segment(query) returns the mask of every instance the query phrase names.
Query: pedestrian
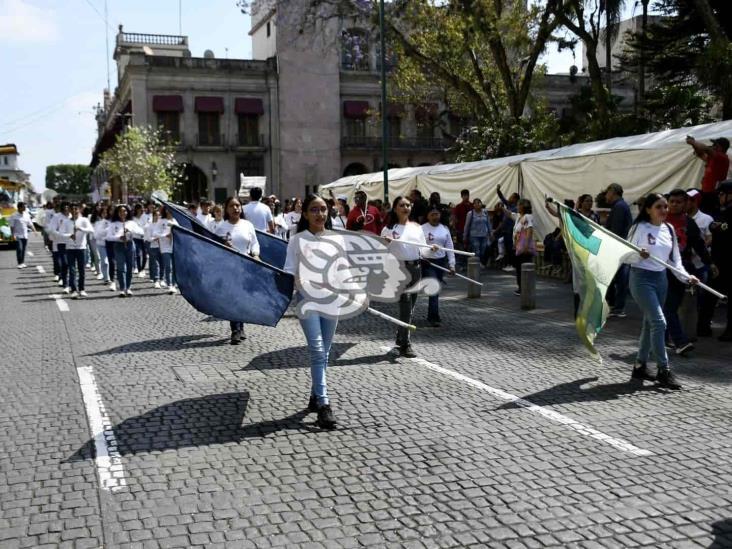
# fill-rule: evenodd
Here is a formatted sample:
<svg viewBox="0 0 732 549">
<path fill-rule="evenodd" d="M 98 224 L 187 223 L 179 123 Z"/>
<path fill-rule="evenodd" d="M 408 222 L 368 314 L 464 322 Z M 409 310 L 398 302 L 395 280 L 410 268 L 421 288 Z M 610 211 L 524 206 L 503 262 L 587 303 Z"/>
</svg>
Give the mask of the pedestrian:
<svg viewBox="0 0 732 549">
<path fill-rule="evenodd" d="M 470 192 L 467 188 L 460 191 L 461 201 L 452 210 L 451 225 L 455 232 L 457 240 L 457 248 L 461 250 L 467 250 L 469 243 L 463 241 L 465 223 L 468 212 L 472 210 L 472 204 L 470 201 Z M 460 268 L 463 269 L 467 266 L 467 257 L 462 255 L 457 258 Z"/>
<path fill-rule="evenodd" d="M 209 200 L 205 199 L 200 201 L 200 213 L 198 213 L 196 217 L 201 224 L 205 227 L 208 227 L 213 218 L 210 212 L 211 204 Z"/>
<path fill-rule="evenodd" d="M 16 255 L 17 265 L 19 269 L 26 268 L 25 259 L 29 231 L 36 232 L 31 219 L 24 202 L 17 202 L 17 211 L 9 217 L 8 222 L 12 235 L 16 242 Z"/>
<path fill-rule="evenodd" d="M 287 235 L 288 241 L 297 231 L 297 227 L 302 215 L 302 202 L 299 198 L 293 197 L 291 200 L 291 210 L 284 215 L 287 226 Z"/>
<path fill-rule="evenodd" d="M 287 240 L 288 234 L 288 226 L 282 206 L 279 200 L 275 200 L 272 207 L 273 220 L 275 225 L 275 236 L 283 240 Z"/>
<path fill-rule="evenodd" d="M 149 275 L 155 289 L 161 289 L 162 258 L 160 248 L 159 238 L 156 234 L 160 219 L 159 211 L 156 206 L 150 213 L 151 217 L 149 222 L 144 229 L 144 240 L 148 249 Z"/>
<path fill-rule="evenodd" d="M 224 238 L 226 245 L 235 249 L 241 253 L 259 259 L 260 248 L 254 225 L 249 221 L 242 218 L 242 207 L 238 197 L 229 197 L 226 201 L 224 207 L 224 221 L 217 230 L 216 234 Z M 243 323 L 230 321 L 231 333 L 230 345 L 237 345 L 246 338 Z"/>
<path fill-rule="evenodd" d="M 173 238 L 171 226 L 178 225 L 177 221 L 173 218 L 172 212 L 166 207 L 162 207 L 157 229 L 152 235 L 158 238 L 160 248 L 162 267 L 161 282 L 160 287 L 166 290 L 170 295 L 174 295 L 178 293 L 175 283 L 175 277 L 173 261 Z"/>
<path fill-rule="evenodd" d="M 94 229 L 89 220 L 81 215 L 80 205 L 73 202 L 70 206 L 71 217 L 64 220 L 60 228 L 61 236 L 67 239 L 66 253 L 69 273 L 69 285 L 72 298 L 77 299 L 88 295 L 85 290 L 85 255 L 87 247 L 87 241 L 94 233 Z"/>
<path fill-rule="evenodd" d="M 327 390 L 326 373 L 331 348 L 338 322 L 338 318 L 333 318 L 310 310 L 307 315 L 299 319 L 304 334 L 307 341 L 311 375 L 311 390 L 307 411 L 317 413 L 317 425 L 324 429 L 334 429 L 337 423 L 331 406 Z M 309 241 L 329 235 L 335 236 L 330 230 L 330 218 L 327 205 L 321 197 L 311 194 L 306 197 L 302 215 L 297 226 L 297 231 L 289 240 L 284 270 L 297 278 L 303 251 L 300 241 L 303 237 Z M 295 300 L 299 302 L 309 298 L 298 291 Z"/>
<path fill-rule="evenodd" d="M 510 272 L 515 264 L 515 251 L 513 247 L 514 221 L 512 214 L 517 212 L 517 205 L 520 195 L 514 191 L 507 200 L 501 191 L 500 183 L 497 187 L 497 193 L 504 209 L 504 213 L 503 220 L 500 225 L 496 227 L 497 239 L 502 237 L 505 249 L 506 266 L 502 270 Z"/>
<path fill-rule="evenodd" d="M 107 239 L 113 242 L 119 297 L 132 297 L 131 287 L 135 256 L 135 248 L 134 239 L 144 238 L 144 231 L 137 223 L 130 219 L 130 213 L 127 205 L 121 204 L 115 207 L 113 216 L 107 232 Z"/>
<path fill-rule="evenodd" d="M 623 198 L 623 187 L 616 183 L 611 183 L 605 191 L 606 202 L 612 206 L 606 222 L 606 229 L 623 239 L 627 239 L 629 231 L 633 221 L 629 206 Z M 627 317 L 624 309 L 628 290 L 629 265 L 621 265 L 608 288 L 606 299 L 611 308 L 607 318 L 623 318 Z"/>
<path fill-rule="evenodd" d="M 701 183 L 701 188 L 702 196 L 700 209 L 709 215 L 713 215 L 719 208 L 719 204 L 717 194 L 717 185 L 721 182 L 727 179 L 730 162 L 727 152 L 731 143 L 727 138 L 723 137 L 711 140 L 711 146 L 698 142 L 692 136 L 687 136 L 686 141 L 693 149 L 695 154 L 705 163 L 705 168 Z"/>
<path fill-rule="evenodd" d="M 60 202 L 58 205 L 58 210 L 52 219 L 50 231 L 53 244 L 52 253 L 54 264 L 54 271 L 57 275 L 58 285 L 63 288 L 65 293 L 70 293 L 70 289 L 68 285 L 68 264 L 66 254 L 67 240 L 60 235 L 59 231 L 62 224 L 69 216 L 69 206 L 67 202 Z"/>
<path fill-rule="evenodd" d="M 107 208 L 107 218 L 108 222 L 107 229 L 107 233 L 105 236 L 105 246 L 109 268 L 109 277 L 110 281 L 109 286 L 109 291 L 116 291 L 116 283 L 117 265 L 115 255 L 115 244 L 114 240 L 110 238 L 108 229 L 114 215 L 115 208 L 110 204 Z"/>
<path fill-rule="evenodd" d="M 410 192 L 409 199 L 412 205 L 410 215 L 410 220 L 421 225 L 426 222 L 426 217 L 428 209 L 428 201 L 424 199 L 421 193 L 418 189 L 412 189 Z"/>
<path fill-rule="evenodd" d="M 666 267 L 648 258 L 654 257 L 675 267 L 674 275 L 683 283 L 697 284 L 699 279 L 687 273 L 682 263 L 674 229 L 667 221 L 668 205 L 666 198 L 657 193 L 651 193 L 646 197 L 639 213 L 631 228 L 628 240 L 641 249 L 640 254 L 628 261 L 631 265 L 629 278 L 630 292 L 643 314 L 643 319 L 637 356 L 632 375 L 633 379 L 656 380 L 661 387 L 677 390 L 682 388 L 670 368 L 664 340 L 667 325 L 663 310 L 668 286 Z M 648 370 L 647 364 L 651 351 L 656 359 L 658 371 L 654 377 Z"/>
<path fill-rule="evenodd" d="M 473 209 L 467 214 L 464 229 L 463 241 L 469 244 L 472 251 L 478 258 L 483 268 L 486 267 L 488 245 L 490 244 L 491 224 L 488 214 L 479 198 L 473 199 Z"/>
<path fill-rule="evenodd" d="M 448 227 L 441 222 L 443 218 L 443 210 L 437 205 L 433 204 L 427 215 L 427 223 L 421 225 L 427 245 L 436 245 L 447 249 L 425 249 L 421 252 L 422 258 L 422 278 L 435 278 L 442 283 L 444 276 L 444 271 L 433 265 L 449 270 L 451 275 L 454 275 L 456 264 L 452 236 Z M 439 311 L 439 294 L 429 295 L 427 321 L 432 327 L 439 327 L 441 323 Z"/>
<path fill-rule="evenodd" d="M 386 224 L 380 235 L 390 241 L 388 248 L 391 253 L 402 263 L 411 276 L 407 289 L 418 283 L 421 279 L 420 258 L 420 247 L 401 242 L 409 242 L 426 246 L 425 236 L 420 225 L 409 220 L 410 213 L 412 206 L 411 202 L 407 197 L 397 196 L 392 204 L 392 208 L 387 218 Z M 417 292 L 403 292 L 399 299 L 399 320 L 411 325 L 413 313 L 417 298 Z M 409 329 L 398 327 L 396 337 L 396 343 L 400 356 L 412 358 L 417 356 L 411 345 Z"/>
<path fill-rule="evenodd" d="M 363 191 L 356 191 L 354 198 L 355 205 L 350 211 L 347 218 L 346 229 L 354 231 L 366 231 L 378 235 L 382 229 L 382 222 L 381 214 L 378 208 L 367 205 L 367 194 Z"/>
<path fill-rule="evenodd" d="M 95 249 L 98 256 L 99 272 L 97 278 L 103 280 L 103 283 L 109 285 L 113 279 L 110 275 L 110 266 L 106 244 L 106 236 L 109 225 L 108 210 L 106 206 L 102 206 L 96 210 L 92 217 L 91 222 L 94 229 L 94 234 L 93 238 L 96 244 Z"/>
<path fill-rule="evenodd" d="M 578 212 L 589 219 L 599 224 L 600 220 L 598 215 L 593 209 L 594 201 L 592 195 L 588 194 L 582 194 L 578 199 L 576 205 Z"/>
<path fill-rule="evenodd" d="M 224 223 L 223 212 L 223 208 L 221 204 L 216 204 L 211 208 L 212 217 L 208 224 L 208 228 L 211 232 L 215 233 L 220 225 Z"/>
<path fill-rule="evenodd" d="M 521 295 L 521 274 L 522 270 L 521 265 L 524 263 L 533 262 L 536 251 L 536 246 L 534 238 L 534 225 L 531 202 L 527 199 L 519 199 L 517 203 L 517 213 L 509 211 L 506 213 L 513 219 L 514 223 L 512 239 L 514 252 L 514 264 L 516 271 L 517 290 L 513 291 L 515 295 Z"/>
<path fill-rule="evenodd" d="M 144 229 L 146 225 L 146 217 L 142 205 L 138 203 L 134 205 L 132 220 L 143 230 L 143 235 L 138 237 L 134 235 L 133 239 L 135 250 L 135 267 L 133 272 L 143 279 L 145 275 L 145 270 L 147 263 L 147 251 L 144 240 Z"/>
<path fill-rule="evenodd" d="M 242 217 L 253 225 L 255 229 L 272 234 L 275 233 L 274 217 L 269 206 L 261 202 L 262 194 L 262 189 L 258 187 L 254 187 L 249 190 L 250 197 L 250 201 L 247 205 L 243 207 L 242 213 Z M 225 206 L 224 211 L 225 218 L 227 213 Z"/>
</svg>

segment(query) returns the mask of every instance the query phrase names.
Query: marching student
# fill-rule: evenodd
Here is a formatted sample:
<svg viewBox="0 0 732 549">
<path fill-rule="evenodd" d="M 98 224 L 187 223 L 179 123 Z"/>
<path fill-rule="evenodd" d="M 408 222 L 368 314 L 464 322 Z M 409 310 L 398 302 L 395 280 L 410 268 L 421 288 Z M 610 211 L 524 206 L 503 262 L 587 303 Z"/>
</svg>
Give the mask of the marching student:
<svg viewBox="0 0 732 549">
<path fill-rule="evenodd" d="M 162 265 L 161 282 L 160 287 L 167 290 L 170 295 L 178 294 L 175 284 L 175 278 L 173 268 L 173 239 L 171 225 L 178 225 L 177 221 L 173 218 L 172 212 L 167 208 L 163 206 L 160 213 L 160 220 L 157 225 L 157 229 L 153 232 L 153 236 L 158 238 L 160 249 Z"/>
<path fill-rule="evenodd" d="M 117 289 L 115 279 L 116 279 L 117 267 L 114 248 L 114 241 L 109 238 L 108 231 L 105 235 L 105 248 L 107 255 L 107 259 L 109 267 L 109 289 L 114 292 Z M 110 204 L 107 208 L 107 214 L 106 218 L 108 222 L 107 227 L 107 232 L 114 214 L 115 207 Z"/>
<path fill-rule="evenodd" d="M 700 281 L 694 276 L 688 274 L 681 261 L 681 256 L 674 229 L 666 220 L 668 212 L 668 204 L 665 197 L 657 193 L 651 193 L 646 197 L 630 230 L 628 240 L 642 250 L 627 262 L 631 264 L 629 281 L 631 294 L 643 313 L 643 320 L 636 362 L 632 374 L 633 379 L 656 380 L 661 387 L 677 390 L 681 388 L 669 366 L 665 343 L 666 320 L 663 311 L 668 285 L 666 267 L 650 259 L 651 255 L 675 267 L 681 273 L 672 272 L 677 279 L 685 284 L 696 284 Z M 658 370 L 657 376 L 651 375 L 647 367 L 647 362 L 652 351 L 655 358 Z"/>
<path fill-rule="evenodd" d="M 133 240 L 135 248 L 135 268 L 133 272 L 141 278 L 144 278 L 147 259 L 147 249 L 144 241 L 144 237 L 133 237 Z M 134 214 L 132 220 L 144 231 L 146 224 L 147 217 L 144 212 L 142 205 L 138 203 L 134 205 Z"/>
<path fill-rule="evenodd" d="M 435 278 L 442 283 L 444 275 L 444 271 L 434 267 L 431 263 L 449 269 L 451 275 L 455 273 L 456 259 L 453 251 L 453 242 L 451 233 L 448 227 L 441 223 L 444 210 L 438 205 L 432 204 L 427 214 L 427 222 L 422 227 L 426 243 L 430 245 L 434 244 L 448 249 L 444 250 L 423 249 L 421 253 L 422 259 L 422 278 Z M 429 295 L 427 321 L 432 327 L 439 327 L 441 322 L 439 311 L 439 295 Z"/>
<path fill-rule="evenodd" d="M 150 214 L 150 221 L 144 229 L 144 236 L 145 244 L 148 248 L 149 276 L 154 285 L 154 288 L 158 289 L 162 288 L 160 284 L 162 267 L 162 260 L 159 239 L 155 234 L 158 228 L 159 219 L 159 212 L 157 208 L 153 208 Z"/>
<path fill-rule="evenodd" d="M 67 240 L 66 252 L 69 274 L 69 285 L 72 298 L 77 299 L 88 295 L 85 290 L 85 255 L 87 248 L 87 238 L 94 233 L 94 229 L 89 220 L 81 215 L 79 203 L 71 203 L 71 217 L 62 221 L 59 232 L 62 237 Z"/>
<path fill-rule="evenodd" d="M 219 204 L 215 204 L 211 210 L 213 215 L 212 219 L 209 222 L 207 227 L 211 232 L 216 233 L 219 226 L 224 223 L 223 212 L 223 207 Z"/>
<path fill-rule="evenodd" d="M 26 268 L 25 259 L 28 237 L 28 231 L 36 232 L 29 214 L 26 210 L 25 202 L 17 202 L 17 212 L 10 216 L 8 220 L 12 235 L 15 239 L 17 243 L 16 250 L 16 257 L 19 269 Z"/>
<path fill-rule="evenodd" d="M 388 247 L 390 252 L 405 266 L 412 277 L 407 289 L 418 283 L 421 278 L 420 261 L 420 247 L 401 243 L 405 241 L 423 245 L 426 245 L 425 235 L 420 225 L 409 220 L 412 204 L 408 198 L 399 196 L 393 201 L 392 208 L 387 217 L 386 225 L 381 232 L 381 236 L 391 241 Z M 409 293 L 404 292 L 399 298 L 399 320 L 408 324 L 412 324 L 412 317 L 417 298 L 417 292 Z M 397 329 L 396 342 L 401 357 L 413 358 L 417 356 L 411 345 L 409 329 L 400 327 Z"/>
<path fill-rule="evenodd" d="M 216 234 L 223 237 L 227 245 L 235 249 L 241 253 L 249 255 L 257 259 L 259 258 L 260 248 L 254 225 L 242 217 L 242 207 L 238 197 L 229 197 L 226 201 L 224 207 L 224 222 L 218 227 Z M 230 322 L 231 334 L 230 345 L 238 345 L 245 337 L 243 323 L 239 322 Z"/>
<path fill-rule="evenodd" d="M 64 202 L 58 206 L 58 211 L 52 218 L 50 225 L 49 232 L 52 242 L 52 255 L 54 263 L 54 271 L 59 286 L 64 288 L 64 293 L 70 293 L 70 289 L 68 286 L 68 264 L 66 254 L 67 241 L 59 233 L 60 226 L 69 216 L 69 208 L 68 203 Z"/>
<path fill-rule="evenodd" d="M 119 294 L 120 297 L 132 296 L 131 285 L 134 266 L 135 249 L 134 238 L 144 237 L 144 231 L 137 223 L 128 218 L 129 210 L 125 204 L 116 206 L 107 234 L 107 239 L 113 242 Z"/>
<path fill-rule="evenodd" d="M 331 407 L 327 391 L 326 372 L 331 348 L 338 322 L 338 318 L 333 318 L 311 311 L 304 317 L 299 319 L 308 347 L 312 383 L 310 398 L 307 410 L 311 412 L 317 412 L 318 417 L 317 422 L 318 426 L 324 429 L 334 429 L 337 423 Z M 303 237 L 310 241 L 320 237 L 333 234 L 330 230 L 330 217 L 326 202 L 319 196 L 312 194 L 307 196 L 303 205 L 302 214 L 297 224 L 297 231 L 289 240 L 284 270 L 294 275 L 297 280 L 302 251 L 300 241 Z M 308 298 L 297 291 L 295 300 L 300 301 Z"/>
<path fill-rule="evenodd" d="M 110 264 L 107 252 L 106 241 L 106 236 L 109 225 L 108 214 L 108 210 L 106 206 L 101 206 L 92 216 L 91 221 L 94 231 L 94 239 L 96 243 L 96 250 L 100 271 L 97 278 L 103 280 L 104 284 L 110 284 L 113 277 L 110 277 Z"/>
<path fill-rule="evenodd" d="M 208 227 L 210 223 L 213 219 L 213 217 L 209 211 L 211 207 L 211 202 L 205 199 L 200 201 L 200 212 L 196 216 L 197 220 L 202 223 L 204 227 Z"/>
</svg>

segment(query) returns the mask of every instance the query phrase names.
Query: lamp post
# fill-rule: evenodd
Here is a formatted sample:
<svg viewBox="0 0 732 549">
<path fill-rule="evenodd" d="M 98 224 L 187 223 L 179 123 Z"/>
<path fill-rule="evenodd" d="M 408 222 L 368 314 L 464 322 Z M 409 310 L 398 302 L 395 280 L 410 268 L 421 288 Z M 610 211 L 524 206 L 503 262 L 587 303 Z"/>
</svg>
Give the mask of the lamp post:
<svg viewBox="0 0 732 549">
<path fill-rule="evenodd" d="M 382 160 L 383 168 L 384 200 L 385 204 L 389 204 L 388 177 L 388 132 L 386 78 L 386 62 L 384 14 L 384 0 L 379 0 L 379 19 L 380 37 L 381 101 L 382 137 Z"/>
</svg>

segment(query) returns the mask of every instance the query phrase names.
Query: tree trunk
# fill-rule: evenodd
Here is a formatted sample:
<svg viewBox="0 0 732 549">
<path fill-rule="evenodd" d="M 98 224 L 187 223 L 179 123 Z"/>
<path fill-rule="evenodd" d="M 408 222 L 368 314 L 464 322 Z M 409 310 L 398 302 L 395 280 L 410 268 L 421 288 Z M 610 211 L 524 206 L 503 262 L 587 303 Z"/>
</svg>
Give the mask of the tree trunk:
<svg viewBox="0 0 732 549">
<path fill-rule="evenodd" d="M 609 95 L 611 94 L 612 86 L 612 39 L 611 24 L 610 11 L 607 7 L 607 1 L 606 6 L 605 47 L 606 60 L 605 67 L 607 75 L 606 87 Z"/>
<path fill-rule="evenodd" d="M 639 101 L 642 107 L 645 101 L 645 42 L 647 34 L 648 5 L 650 0 L 642 0 L 642 39 L 640 51 L 639 76 Z"/>
<path fill-rule="evenodd" d="M 588 68 L 592 92 L 594 98 L 596 103 L 598 123 L 600 133 L 597 137 L 603 138 L 608 135 L 609 127 L 609 107 L 608 100 L 609 96 L 604 84 L 603 72 L 597 60 L 597 49 L 596 45 L 585 42 L 587 48 Z"/>
</svg>

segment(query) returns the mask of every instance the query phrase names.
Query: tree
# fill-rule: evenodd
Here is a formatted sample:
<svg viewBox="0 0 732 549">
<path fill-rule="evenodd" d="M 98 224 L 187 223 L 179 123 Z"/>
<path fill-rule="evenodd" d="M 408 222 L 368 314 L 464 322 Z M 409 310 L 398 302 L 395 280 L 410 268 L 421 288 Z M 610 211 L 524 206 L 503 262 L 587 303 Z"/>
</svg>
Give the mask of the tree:
<svg viewBox="0 0 732 549">
<path fill-rule="evenodd" d="M 57 191 L 61 195 L 69 194 L 72 195 L 84 195 L 90 193 L 90 187 L 91 169 L 88 165 L 74 164 L 57 164 L 47 166 L 45 180 L 46 188 Z"/>
<path fill-rule="evenodd" d="M 117 136 L 115 145 L 101 156 L 100 165 L 108 171 L 110 177 L 119 177 L 123 185 L 123 195 L 129 193 L 143 195 L 149 195 L 158 190 L 170 193 L 180 176 L 180 169 L 176 163 L 174 147 L 163 133 L 151 127 L 130 126 L 122 133 Z"/>
</svg>

